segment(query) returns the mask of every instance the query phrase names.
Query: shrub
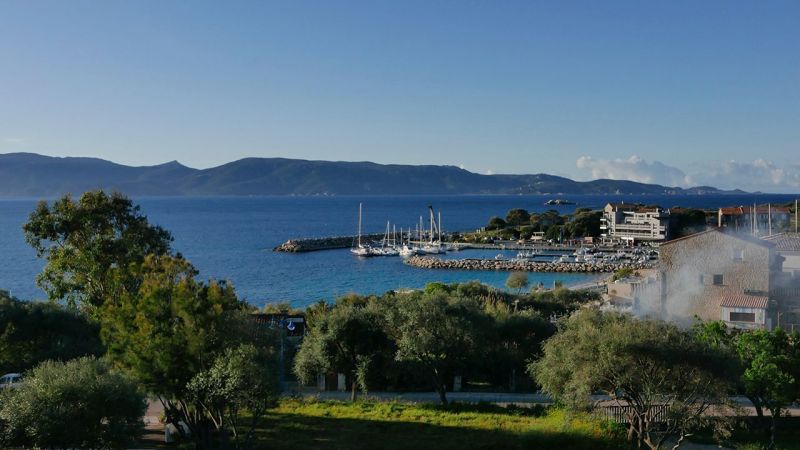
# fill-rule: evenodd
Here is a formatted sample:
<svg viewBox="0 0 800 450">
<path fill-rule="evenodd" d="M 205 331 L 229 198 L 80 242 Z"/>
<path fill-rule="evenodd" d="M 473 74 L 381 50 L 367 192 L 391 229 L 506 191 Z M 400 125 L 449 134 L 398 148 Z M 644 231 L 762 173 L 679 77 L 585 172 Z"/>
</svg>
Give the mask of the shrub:
<svg viewBox="0 0 800 450">
<path fill-rule="evenodd" d="M 41 448 L 125 448 L 141 435 L 143 428 L 142 417 L 146 408 L 146 402 L 134 383 L 119 374 L 110 372 L 106 363 L 93 357 L 85 357 L 64 362 L 48 361 L 37 366 L 28 373 L 20 387 L 4 391 L 0 400 L 0 421 L 3 425 L 2 442 L 4 446 L 30 446 Z"/>
</svg>

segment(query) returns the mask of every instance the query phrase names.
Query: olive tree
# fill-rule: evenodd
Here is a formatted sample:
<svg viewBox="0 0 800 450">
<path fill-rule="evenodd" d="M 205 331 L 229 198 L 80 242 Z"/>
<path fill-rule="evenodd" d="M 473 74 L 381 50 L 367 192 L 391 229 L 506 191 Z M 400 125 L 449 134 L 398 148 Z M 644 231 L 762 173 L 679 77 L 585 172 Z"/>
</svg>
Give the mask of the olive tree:
<svg viewBox="0 0 800 450">
<path fill-rule="evenodd" d="M 626 413 L 628 438 L 651 449 L 659 449 L 670 439 L 676 439 L 679 443 L 696 429 L 710 423 L 718 426 L 723 420 L 706 414 L 711 406 L 722 407 L 727 401 L 727 391 L 731 385 L 731 361 L 724 352 L 719 352 L 695 338 L 689 333 L 665 322 L 637 319 L 627 315 L 586 310 L 574 314 L 562 324 L 562 330 L 545 343 L 542 358 L 529 366 L 529 371 L 547 394 L 570 409 L 591 408 L 590 394 L 601 390 Z"/>
<path fill-rule="evenodd" d="M 491 320 L 475 299 L 466 299 L 438 292 L 431 294 L 414 293 L 398 296 L 393 307 L 388 309 L 387 314 L 389 329 L 397 346 L 396 360 L 418 363 L 426 373 L 432 387 L 438 393 L 441 404 L 447 404 L 446 391 L 447 379 L 457 370 L 465 368 L 480 347 L 481 336 L 491 325 Z"/>
<path fill-rule="evenodd" d="M 84 357 L 65 362 L 47 361 L 28 372 L 23 383 L 15 388 L 4 389 L 0 396 L 0 426 L 4 448 L 19 446 L 42 448 L 105 448 L 120 449 L 129 448 L 144 430 L 143 416 L 146 408 L 146 401 L 132 380 L 111 371 L 106 363 L 93 357 Z"/>
<path fill-rule="evenodd" d="M 356 401 L 357 387 L 367 392 L 367 374 L 376 356 L 390 348 L 390 341 L 384 329 L 384 318 L 380 311 L 371 305 L 361 306 L 344 303 L 340 303 L 316 317 L 311 324 L 310 330 L 300 347 L 294 361 L 294 372 L 302 382 L 309 383 L 320 373 L 334 371 L 346 373 L 351 376 L 351 400 Z"/>
<path fill-rule="evenodd" d="M 507 288 L 516 290 L 519 296 L 523 290 L 528 287 L 529 283 L 529 277 L 527 272 L 515 271 L 508 276 L 505 284 Z"/>
</svg>

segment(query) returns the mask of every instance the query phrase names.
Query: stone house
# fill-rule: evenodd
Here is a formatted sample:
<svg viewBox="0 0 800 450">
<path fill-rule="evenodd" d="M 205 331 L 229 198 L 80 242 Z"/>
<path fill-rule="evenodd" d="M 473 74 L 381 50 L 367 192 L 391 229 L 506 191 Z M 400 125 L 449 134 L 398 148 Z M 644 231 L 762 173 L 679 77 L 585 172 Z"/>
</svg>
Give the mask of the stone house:
<svg viewBox="0 0 800 450">
<path fill-rule="evenodd" d="M 773 293 L 775 279 L 782 270 L 782 259 L 775 250 L 775 243 L 742 234 L 727 233 L 719 229 L 711 229 L 664 243 L 660 247 L 659 277 L 660 281 L 660 300 L 650 304 L 650 314 L 688 324 L 696 317 L 705 320 L 723 320 L 731 326 L 741 328 L 772 328 L 776 320 L 778 309 Z"/>
</svg>

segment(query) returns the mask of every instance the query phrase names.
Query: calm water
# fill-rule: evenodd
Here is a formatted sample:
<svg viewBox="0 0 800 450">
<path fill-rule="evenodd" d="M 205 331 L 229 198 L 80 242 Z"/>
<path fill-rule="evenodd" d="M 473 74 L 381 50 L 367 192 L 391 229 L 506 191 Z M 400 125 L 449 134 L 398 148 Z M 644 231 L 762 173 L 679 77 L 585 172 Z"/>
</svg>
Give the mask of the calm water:
<svg viewBox="0 0 800 450">
<path fill-rule="evenodd" d="M 302 254 L 273 253 L 270 249 L 290 238 L 355 234 L 358 204 L 364 202 L 364 232 L 383 232 L 387 219 L 405 228 L 414 226 L 421 214 L 427 218 L 427 204 L 442 212 L 444 230 L 473 230 L 485 224 L 490 215 L 504 216 L 510 208 L 521 207 L 533 211 L 556 209 L 566 214 L 581 206 L 600 208 L 608 201 L 641 202 L 665 206 L 715 207 L 759 202 L 786 203 L 795 200 L 793 195 L 742 196 L 563 196 L 577 202 L 577 206 L 545 207 L 544 201 L 554 196 L 403 196 L 379 197 L 136 198 L 150 220 L 170 230 L 175 237 L 174 248 L 181 252 L 197 266 L 203 278 L 213 277 L 231 280 L 244 298 L 256 305 L 278 301 L 289 301 L 298 307 L 322 299 L 330 300 L 350 292 L 379 293 L 398 288 L 419 288 L 432 281 L 450 282 L 476 280 L 502 287 L 507 276 L 505 272 L 426 270 L 406 266 L 397 258 L 376 258 L 361 260 L 350 255 L 347 250 L 333 250 Z M 17 297 L 28 299 L 45 298 L 33 281 L 43 265 L 24 241 L 21 227 L 35 206 L 36 199 L 0 200 L 0 289 L 10 290 Z M 541 282 L 550 287 L 555 279 L 571 284 L 589 281 L 594 276 L 579 274 L 531 274 L 531 284 Z M 487 256 L 486 252 L 465 251 L 455 254 L 459 257 Z"/>
</svg>

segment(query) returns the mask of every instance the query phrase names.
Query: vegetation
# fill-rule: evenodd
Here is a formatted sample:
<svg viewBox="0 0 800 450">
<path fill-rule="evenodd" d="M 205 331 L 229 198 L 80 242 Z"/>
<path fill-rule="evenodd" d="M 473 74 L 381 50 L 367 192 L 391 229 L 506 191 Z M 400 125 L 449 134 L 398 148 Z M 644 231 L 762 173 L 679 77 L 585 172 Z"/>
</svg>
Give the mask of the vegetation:
<svg viewBox="0 0 800 450">
<path fill-rule="evenodd" d="M 0 373 L 16 372 L 21 373 L 46 360 L 56 360 L 63 361 L 87 355 L 102 355 L 103 349 L 99 335 L 99 327 L 80 312 L 67 309 L 57 304 L 37 302 L 25 302 L 12 298 L 7 292 L 0 290 Z"/>
<path fill-rule="evenodd" d="M 3 390 L 0 394 L 0 441 L 4 448 L 19 446 L 42 448 L 102 448 L 121 449 L 128 448 L 140 435 L 143 430 L 142 418 L 146 407 L 144 398 L 133 381 L 111 371 L 103 361 L 90 357 L 84 357 L 63 363 L 52 361 L 42 363 L 28 373 L 24 383 L 17 387 Z"/>
<path fill-rule="evenodd" d="M 364 306 L 343 303 L 331 309 L 328 314 L 321 315 L 312 323 L 313 329 L 305 339 L 294 360 L 294 371 L 302 382 L 309 384 L 321 373 L 337 372 L 351 374 L 351 400 L 356 401 L 357 385 L 366 393 L 368 381 L 368 372 L 380 353 L 389 347 L 389 339 L 385 331 L 383 314 L 371 304 Z"/>
<path fill-rule="evenodd" d="M 285 400 L 267 415 L 259 441 L 260 447 L 274 449 L 319 448 L 321 442 L 329 449 L 373 449 L 378 448 L 390 450 L 430 448 L 445 449 L 566 449 L 615 449 L 624 444 L 615 426 L 584 414 L 567 415 L 563 410 L 553 409 L 545 411 L 541 408 L 530 409 L 514 407 L 504 408 L 485 404 L 475 405 L 452 404 L 447 407 L 390 402 L 362 402 L 354 403 L 291 400 Z"/>
<path fill-rule="evenodd" d="M 705 426 L 723 424 L 723 419 L 706 413 L 713 404 L 720 413 L 721 404 L 725 406 L 731 382 L 730 362 L 724 353 L 717 352 L 709 345 L 673 325 L 654 320 L 639 320 L 627 315 L 586 310 L 572 316 L 565 322 L 563 330 L 545 343 L 543 357 L 530 365 L 530 372 L 541 385 L 544 391 L 571 410 L 584 410 L 590 408 L 590 394 L 602 390 L 627 414 L 627 439 L 654 450 L 661 448 L 668 439 L 676 439 L 680 442 L 693 432 Z M 717 430 L 724 432 L 725 428 L 721 425 Z"/>
<path fill-rule="evenodd" d="M 527 272 L 511 272 L 506 281 L 506 287 L 510 289 L 514 289 L 517 291 L 517 295 L 521 294 L 522 290 L 528 287 L 529 283 L 529 277 Z"/>
<path fill-rule="evenodd" d="M 788 406 L 800 398 L 800 334 L 796 333 L 791 336 L 779 328 L 770 331 L 764 330 L 756 330 L 745 332 L 729 331 L 722 321 L 696 324 L 695 333 L 699 339 L 710 344 L 720 352 L 733 353 L 738 359 L 738 366 L 735 372 L 740 385 L 740 389 L 754 405 L 761 427 L 768 430 L 770 449 L 775 445 L 778 423 L 777 419 L 785 415 Z M 769 417 L 765 417 L 764 410 L 770 413 Z"/>
<path fill-rule="evenodd" d="M 140 264 L 148 254 L 162 255 L 170 251 L 171 236 L 166 230 L 150 224 L 129 199 L 118 193 L 109 195 L 100 190 L 84 193 L 77 202 L 67 195 L 50 204 L 44 201 L 40 202 L 23 228 L 26 240 L 36 251 L 38 256 L 47 260 L 44 270 L 37 278 L 37 283 L 48 295 L 51 300 L 59 301 L 64 300 L 70 305 L 81 305 L 92 311 L 113 298 L 120 287 L 135 292 L 138 280 L 128 275 L 127 267 L 132 264 Z"/>
<path fill-rule="evenodd" d="M 253 383 L 258 392 L 245 391 L 263 398 L 271 396 L 274 385 L 264 378 L 265 373 L 244 365 L 232 366 L 225 360 L 234 356 L 229 351 L 243 352 L 265 368 L 272 363 L 264 350 L 272 348 L 268 343 L 258 344 L 259 352 L 254 352 L 241 345 L 253 343 L 259 338 L 254 323 L 248 319 L 246 305 L 239 301 L 231 285 L 212 281 L 207 284 L 195 281 L 196 270 L 186 261 L 177 257 L 149 255 L 139 267 L 130 266 L 134 276 L 142 280 L 135 292 L 124 291 L 117 302 L 105 304 L 101 314 L 102 336 L 108 348 L 108 357 L 138 380 L 152 394 L 157 395 L 164 405 L 167 419 L 172 423 L 185 422 L 199 448 L 225 447 L 229 436 L 234 438 L 233 445 L 238 445 L 239 432 L 230 421 L 221 420 L 223 416 L 238 410 L 241 405 L 234 392 L 224 391 Z M 240 380 L 216 392 L 208 381 L 233 376 L 235 371 Z"/>
<path fill-rule="evenodd" d="M 524 209 L 516 208 L 509 211 L 504 219 L 499 217 L 492 217 L 487 224 L 483 233 L 465 234 L 462 239 L 471 242 L 483 241 L 497 238 L 504 239 L 530 239 L 537 232 L 544 233 L 544 238 L 556 241 L 568 239 L 587 237 L 596 237 L 600 235 L 600 219 L 602 215 L 602 211 L 595 211 L 585 208 L 579 208 L 573 214 L 561 215 L 557 210 L 549 210 L 542 213 L 530 213 Z"/>
</svg>

